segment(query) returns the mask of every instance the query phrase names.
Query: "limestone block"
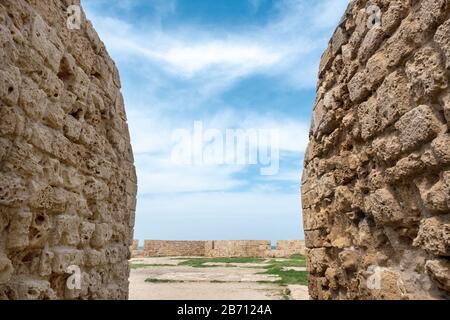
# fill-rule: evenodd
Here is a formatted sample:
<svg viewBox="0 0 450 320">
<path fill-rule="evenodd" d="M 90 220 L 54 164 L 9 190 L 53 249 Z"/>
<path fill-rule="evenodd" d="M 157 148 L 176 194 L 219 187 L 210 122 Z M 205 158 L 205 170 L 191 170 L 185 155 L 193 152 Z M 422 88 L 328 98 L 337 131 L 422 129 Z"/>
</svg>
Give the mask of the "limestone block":
<svg viewBox="0 0 450 320">
<path fill-rule="evenodd" d="M 34 81 L 29 78 L 24 77 L 22 80 L 20 94 L 18 102 L 20 107 L 22 107 L 26 114 L 32 119 L 38 121 L 42 118 L 47 108 L 47 97 L 44 91 L 40 89 Z"/>
<path fill-rule="evenodd" d="M 318 229 L 316 230 L 305 230 L 304 235 L 305 233 L 305 241 L 306 245 L 310 248 L 319 248 L 324 246 L 327 240 L 327 234 L 325 230 L 323 229 Z"/>
<path fill-rule="evenodd" d="M 81 245 L 85 246 L 89 245 L 91 238 L 95 230 L 95 225 L 96 224 L 85 221 L 84 221 L 80 223 L 80 228 L 79 232 L 81 241 Z"/>
<path fill-rule="evenodd" d="M 24 119 L 20 112 L 15 108 L 4 106 L 0 108 L 0 116 L 2 120 L 0 123 L 0 136 L 15 135 L 21 135 L 23 131 L 24 127 Z"/>
<path fill-rule="evenodd" d="M 309 272 L 316 274 L 321 274 L 325 272 L 327 268 L 328 258 L 325 248 L 313 248 L 315 249 L 310 249 L 308 252 L 308 260 L 307 267 Z"/>
<path fill-rule="evenodd" d="M 379 123 L 377 117 L 378 112 L 377 111 L 376 101 L 373 97 L 366 102 L 363 103 L 358 106 L 358 110 L 357 114 L 361 125 L 361 137 L 366 140 L 372 137 L 377 131 L 379 127 Z"/>
<path fill-rule="evenodd" d="M 18 176 L 11 173 L 7 173 L 2 175 L 0 178 L 0 205 L 11 206 L 19 206 L 25 201 L 26 197 L 26 189 L 25 182 Z"/>
<path fill-rule="evenodd" d="M 339 27 L 335 32 L 331 40 L 332 50 L 332 54 L 335 55 L 339 52 L 340 52 L 342 45 L 346 43 L 348 39 L 344 29 Z"/>
<path fill-rule="evenodd" d="M 56 293 L 51 289 L 49 281 L 43 280 L 38 280 L 34 279 L 20 278 L 14 284 L 15 289 L 17 294 L 16 299 L 21 300 L 45 300 L 56 299 Z"/>
<path fill-rule="evenodd" d="M 0 99 L 8 105 L 12 106 L 16 105 L 19 97 L 21 78 L 19 69 L 16 67 L 10 67 L 4 70 L 0 69 Z"/>
<path fill-rule="evenodd" d="M 434 40 L 440 47 L 443 50 L 445 58 L 445 65 L 447 69 L 450 69 L 450 19 L 449 19 L 437 29 L 435 36 L 434 35 Z"/>
<path fill-rule="evenodd" d="M 405 71 L 411 85 L 412 89 L 415 94 L 416 100 L 420 99 L 424 96 L 432 95 L 439 91 L 448 88 L 448 81 L 445 70 L 442 66 L 441 56 L 439 51 L 431 47 L 424 47 L 414 54 L 413 59 L 407 62 L 406 65 Z"/>
<path fill-rule="evenodd" d="M 55 247 L 52 249 L 54 256 L 52 262 L 52 272 L 59 274 L 64 274 L 68 272 L 68 268 L 73 265 L 75 266 L 79 266 L 83 265 L 83 251 L 75 249 L 70 249 L 62 247 Z"/>
<path fill-rule="evenodd" d="M 71 115 L 66 115 L 64 119 L 64 126 L 63 124 L 64 132 L 65 136 L 69 139 L 74 142 L 76 142 L 79 140 L 82 128 L 81 123 L 75 118 Z"/>
<path fill-rule="evenodd" d="M 82 186 L 84 186 L 85 178 L 83 175 L 79 174 L 77 170 L 75 168 L 71 167 L 66 167 L 61 169 L 62 182 L 65 188 L 77 192 L 81 191 Z"/>
<path fill-rule="evenodd" d="M 413 149 L 421 144 L 429 141 L 435 137 L 439 131 L 439 122 L 434 115 L 430 107 L 425 105 L 418 106 L 404 115 L 399 120 L 395 125 L 395 127 L 399 132 L 399 138 L 402 145 L 402 150 L 404 151 Z"/>
<path fill-rule="evenodd" d="M 91 241 L 91 245 L 95 248 L 100 248 L 104 246 L 107 241 L 111 238 L 112 234 L 112 229 L 109 224 L 105 223 L 98 223 L 100 224 L 96 224 Z"/>
<path fill-rule="evenodd" d="M 52 227 L 52 223 L 48 214 L 42 212 L 38 213 L 34 213 L 31 228 L 31 234 L 29 246 L 34 248 L 39 247 L 43 247 L 48 240 Z"/>
<path fill-rule="evenodd" d="M 32 222 L 32 212 L 20 210 L 15 212 L 11 219 L 8 229 L 7 248 L 12 249 L 22 249 L 29 245 L 29 229 Z"/>
<path fill-rule="evenodd" d="M 425 165 L 422 161 L 420 155 L 414 154 L 409 155 L 409 156 L 402 159 L 397 162 L 395 166 L 386 170 L 386 175 L 388 183 L 394 183 L 399 181 L 413 176 L 425 169 Z"/>
<path fill-rule="evenodd" d="M 31 197 L 29 203 L 31 207 L 37 209 L 46 210 L 53 213 L 64 213 L 66 206 L 66 192 L 62 188 L 54 187 L 49 185 L 44 187 L 36 187 L 37 189 Z"/>
<path fill-rule="evenodd" d="M 88 199 L 93 199 L 102 200 L 106 198 L 109 194 L 109 189 L 107 185 L 102 181 L 97 179 L 91 178 L 86 181 L 83 188 L 83 191 L 87 198 Z"/>
<path fill-rule="evenodd" d="M 80 221 L 80 217 L 72 215 L 58 215 L 55 219 L 55 228 L 52 241 L 54 245 L 60 245 L 77 246 L 80 242 L 80 235 L 79 231 Z"/>
<path fill-rule="evenodd" d="M 65 114 L 62 108 L 56 104 L 55 103 L 52 103 L 48 104 L 45 112 L 43 116 L 43 123 L 47 125 L 52 128 L 59 129 L 63 127 L 63 125 Z"/>
<path fill-rule="evenodd" d="M 62 48 L 62 44 L 55 33 L 53 28 L 49 27 L 40 15 L 35 15 L 30 36 L 30 42 L 33 47 L 40 53 L 48 64 L 54 71 L 58 71 L 60 61 L 62 57 L 62 52 L 57 48 Z"/>
<path fill-rule="evenodd" d="M 365 203 L 365 210 L 371 213 L 375 220 L 381 224 L 388 223 L 394 223 L 400 221 L 404 216 L 402 209 L 397 201 L 391 191 L 387 189 L 379 189 L 366 198 Z"/>
<path fill-rule="evenodd" d="M 53 151 L 52 143 L 54 139 L 54 135 L 50 128 L 46 126 L 42 125 L 35 125 L 33 128 L 33 132 L 31 140 L 31 143 L 36 147 L 48 153 L 52 153 Z"/>
<path fill-rule="evenodd" d="M 409 16 L 403 20 L 401 24 L 397 30 L 386 42 L 386 47 L 385 51 L 387 60 L 388 62 L 388 66 L 393 67 L 397 66 L 417 48 L 420 44 L 422 36 L 422 31 L 419 25 L 413 17 Z"/>
<path fill-rule="evenodd" d="M 439 287 L 447 292 L 450 292 L 450 264 L 448 260 L 440 259 L 438 260 L 431 260 L 427 261 L 426 266 L 427 271 L 430 275 L 432 279 L 436 282 Z"/>
<path fill-rule="evenodd" d="M 376 51 L 379 47 L 385 38 L 385 34 L 384 30 L 380 27 L 375 26 L 375 27 L 369 30 L 366 35 L 359 48 L 358 57 L 359 61 L 364 62 L 368 60 Z"/>
<path fill-rule="evenodd" d="M 46 158 L 42 164 L 43 168 L 43 172 L 47 178 L 48 179 L 48 183 L 53 186 L 60 186 L 63 182 L 61 170 L 61 166 L 60 162 L 56 159 L 48 158 Z"/>
<path fill-rule="evenodd" d="M 51 275 L 52 271 L 52 261 L 54 256 L 53 252 L 46 249 L 45 248 L 42 252 L 40 259 L 39 266 L 39 275 L 44 277 L 47 276 Z"/>
<path fill-rule="evenodd" d="M 396 71 L 387 76 L 377 92 L 377 96 L 378 120 L 380 125 L 380 129 L 383 129 L 397 121 L 402 115 L 411 110 L 410 95 L 411 95 L 406 77 L 401 74 L 397 71 Z"/>
<path fill-rule="evenodd" d="M 448 132 L 437 137 L 431 144 L 432 151 L 437 160 L 439 164 L 443 165 L 447 165 L 450 164 L 450 135 Z"/>
<path fill-rule="evenodd" d="M 384 32 L 389 35 L 393 33 L 398 26 L 400 25 L 401 21 L 405 18 L 408 13 L 408 9 L 407 4 L 403 1 L 390 1 L 389 7 L 387 11 L 383 15 L 382 23 L 382 27 Z"/>
<path fill-rule="evenodd" d="M 14 269 L 11 262 L 5 254 L 0 252 L 0 284 L 2 284 L 7 283 L 10 279 L 14 271 Z"/>
<path fill-rule="evenodd" d="M 370 94 L 370 89 L 368 88 L 367 81 L 367 72 L 368 71 L 364 70 L 356 73 L 349 82 L 348 85 L 348 89 L 350 96 L 351 101 L 357 103 L 361 101 L 365 98 Z"/>
<path fill-rule="evenodd" d="M 378 158 L 383 161 L 389 161 L 394 160 L 400 155 L 402 146 L 399 137 L 395 135 L 390 135 L 378 138 L 373 141 L 372 146 Z"/>
<path fill-rule="evenodd" d="M 448 216 L 436 216 L 422 220 L 417 237 L 414 241 L 414 246 L 419 246 L 428 252 L 435 255 L 440 256 L 450 256 L 450 220 Z"/>
<path fill-rule="evenodd" d="M 347 249 L 342 251 L 341 251 L 338 256 L 342 267 L 346 270 L 348 270 L 352 271 L 356 270 L 359 262 L 360 257 L 360 253 L 355 250 Z"/>
<path fill-rule="evenodd" d="M 93 267 L 106 264 L 107 262 L 105 253 L 103 250 L 87 249 L 84 252 L 85 262 L 87 267 Z"/>
<path fill-rule="evenodd" d="M 312 209 L 307 208 L 303 209 L 303 214 L 305 218 L 304 229 L 305 230 L 312 230 L 317 229 L 324 228 L 328 225 L 328 221 L 329 217 L 328 216 L 328 212 L 324 210 L 322 211 L 317 212 Z"/>
<path fill-rule="evenodd" d="M 422 30 L 427 31 L 432 28 L 436 27 L 440 23 L 442 23 L 445 17 L 447 12 L 450 5 L 447 0 L 423 0 L 420 4 L 419 10 L 417 11 L 416 15 L 418 19 Z"/>
<path fill-rule="evenodd" d="M 448 170 L 442 174 L 442 178 L 435 184 L 430 188 L 418 187 L 421 191 L 422 196 L 422 200 L 427 209 L 433 212 L 440 212 L 444 213 L 450 211 L 450 172 Z"/>
</svg>

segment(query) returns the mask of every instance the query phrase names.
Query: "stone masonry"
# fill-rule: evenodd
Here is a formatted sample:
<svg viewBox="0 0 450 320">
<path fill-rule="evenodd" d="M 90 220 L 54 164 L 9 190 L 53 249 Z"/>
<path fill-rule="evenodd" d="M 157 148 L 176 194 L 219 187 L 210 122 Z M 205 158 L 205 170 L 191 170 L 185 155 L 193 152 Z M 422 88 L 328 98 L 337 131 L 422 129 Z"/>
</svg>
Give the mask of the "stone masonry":
<svg viewBox="0 0 450 320">
<path fill-rule="evenodd" d="M 206 241 L 206 245 L 205 249 L 206 251 L 205 255 L 209 257 L 259 257 L 264 256 L 271 251 L 271 242 L 268 240 L 237 240 L 233 241 L 219 240 L 213 240 L 211 241 Z"/>
<path fill-rule="evenodd" d="M 79 5 L 79 0 L 0 0 L 0 299 L 126 299 L 128 295 L 129 249 L 132 240 L 136 195 L 136 178 L 118 71 L 92 26 L 81 11 L 81 29 L 68 29 L 67 24 L 69 5 Z M 80 277 L 79 287 L 75 281 L 67 285 L 72 272 Z"/>
<path fill-rule="evenodd" d="M 267 240 L 219 240 L 197 241 L 183 241 L 161 240 L 144 240 L 144 250 L 139 250 L 138 245 L 138 241 L 135 239 L 130 247 L 133 257 L 141 257 L 145 256 L 150 257 L 189 256 L 226 257 L 273 257 L 282 258 L 289 257 L 295 254 L 305 254 L 305 245 L 303 240 L 281 240 L 277 241 L 277 245 L 274 251 L 271 247 L 271 241 Z"/>
<path fill-rule="evenodd" d="M 309 292 L 313 299 L 448 299 L 450 295 L 450 136 L 450 0 L 357 0 L 351 2 L 322 57 L 310 135 L 310 142 L 305 155 L 305 168 L 302 180 L 302 202 L 306 244 L 308 248 Z M 381 10 L 381 23 L 371 27 L 376 17 L 369 5 L 377 5 Z"/>
<path fill-rule="evenodd" d="M 175 241 L 153 240 L 144 240 L 144 256 L 155 257 L 182 256 L 205 256 L 205 241 Z"/>
</svg>

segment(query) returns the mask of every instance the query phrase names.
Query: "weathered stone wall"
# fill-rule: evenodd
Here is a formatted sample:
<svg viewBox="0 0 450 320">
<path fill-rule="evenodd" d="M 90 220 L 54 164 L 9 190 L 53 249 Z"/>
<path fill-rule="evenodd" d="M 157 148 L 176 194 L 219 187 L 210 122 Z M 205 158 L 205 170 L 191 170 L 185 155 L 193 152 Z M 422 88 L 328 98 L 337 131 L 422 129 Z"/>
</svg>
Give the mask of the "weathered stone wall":
<svg viewBox="0 0 450 320">
<path fill-rule="evenodd" d="M 304 255 L 305 253 L 305 241 L 301 240 L 278 240 L 276 243 L 276 249 L 272 251 L 276 257 L 288 257 L 294 254 L 300 254 Z"/>
<path fill-rule="evenodd" d="M 311 297 L 317 299 L 385 299 L 450 298 L 450 99 L 449 82 L 450 60 L 450 2 L 446 0 L 389 1 L 385 0 L 364 1 L 358 0 L 351 3 L 332 38 L 322 58 L 309 144 L 305 157 L 305 168 L 302 180 L 302 200 L 306 244 L 308 248 L 309 292 Z M 381 7 L 381 25 L 369 29 L 367 24 L 369 17 L 365 10 L 370 3 Z"/>
<path fill-rule="evenodd" d="M 275 257 L 279 258 L 288 257 L 295 254 L 305 254 L 305 242 L 302 240 L 289 240 L 277 241 L 277 246 L 275 250 L 271 250 L 271 241 L 267 240 L 220 240 L 198 241 L 145 240 L 144 250 L 138 250 L 138 241 L 136 239 L 130 248 L 133 257 L 149 256 L 147 257 L 158 256 L 197 256 L 220 257 Z"/>
<path fill-rule="evenodd" d="M 267 255 L 271 250 L 271 242 L 268 240 L 236 240 L 232 241 L 224 240 L 215 240 L 211 241 L 206 241 L 206 256 L 211 257 L 263 257 Z"/>
<path fill-rule="evenodd" d="M 205 241 L 176 241 L 154 240 L 144 240 L 144 256 L 152 257 L 187 256 L 205 256 Z"/>
<path fill-rule="evenodd" d="M 91 24 L 82 13 L 81 30 L 67 29 L 67 6 L 74 4 L 79 5 L 79 0 L 0 0 L 0 299 L 126 299 L 128 295 L 128 261 L 134 223 L 136 178 L 118 72 Z M 70 265 L 81 270 L 81 288 L 70 289 L 66 284 Z"/>
</svg>

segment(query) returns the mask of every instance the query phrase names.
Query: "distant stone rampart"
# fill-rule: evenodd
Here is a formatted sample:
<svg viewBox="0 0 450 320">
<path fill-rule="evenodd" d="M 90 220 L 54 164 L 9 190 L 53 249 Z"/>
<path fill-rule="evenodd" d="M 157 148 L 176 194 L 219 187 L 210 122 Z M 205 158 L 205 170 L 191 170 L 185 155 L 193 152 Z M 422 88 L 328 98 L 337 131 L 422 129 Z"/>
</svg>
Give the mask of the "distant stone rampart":
<svg viewBox="0 0 450 320">
<path fill-rule="evenodd" d="M 219 240 L 197 241 L 182 241 L 160 240 L 144 240 L 144 249 L 140 251 L 138 240 L 135 240 L 130 248 L 133 257 L 152 257 L 175 256 L 196 256 L 219 257 L 288 257 L 295 254 L 305 254 L 305 245 L 303 240 L 281 240 L 277 241 L 276 249 L 272 250 L 270 240 Z"/>
</svg>

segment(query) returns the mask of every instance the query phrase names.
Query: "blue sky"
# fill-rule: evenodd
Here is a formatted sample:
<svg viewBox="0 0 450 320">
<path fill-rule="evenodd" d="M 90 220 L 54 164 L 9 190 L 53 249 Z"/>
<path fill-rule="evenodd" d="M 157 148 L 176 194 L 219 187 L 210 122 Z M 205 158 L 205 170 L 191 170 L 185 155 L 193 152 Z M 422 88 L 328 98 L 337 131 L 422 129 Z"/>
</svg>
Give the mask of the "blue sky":
<svg viewBox="0 0 450 320">
<path fill-rule="evenodd" d="M 120 71 L 138 177 L 138 199 L 135 230 L 135 239 L 303 239 L 300 199 L 300 180 L 304 151 L 308 142 L 309 120 L 315 95 L 316 78 L 320 57 L 336 25 L 346 8 L 349 0 L 81 0 L 87 15 L 93 23 Z M 201 121 L 205 128 L 218 130 L 235 129 L 277 130 L 279 134 L 279 171 L 277 175 L 262 176 L 258 165 L 182 165 L 172 162 L 171 155 L 174 147 L 173 132 L 178 129 L 193 130 L 195 121 Z"/>
</svg>

